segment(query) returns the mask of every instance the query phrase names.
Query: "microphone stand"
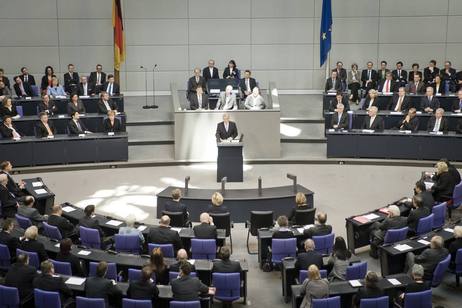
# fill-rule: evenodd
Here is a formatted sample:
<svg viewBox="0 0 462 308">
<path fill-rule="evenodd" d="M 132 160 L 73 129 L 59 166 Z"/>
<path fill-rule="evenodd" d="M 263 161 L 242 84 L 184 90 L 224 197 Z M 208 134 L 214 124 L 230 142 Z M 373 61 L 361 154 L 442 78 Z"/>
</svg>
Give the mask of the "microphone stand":
<svg viewBox="0 0 462 308">
<path fill-rule="evenodd" d="M 148 109 L 149 108 L 148 104 L 148 100 L 147 85 L 147 68 L 143 67 L 145 66 L 140 66 L 140 69 L 143 69 L 145 74 L 145 106 L 141 107 L 144 109 Z"/>
<path fill-rule="evenodd" d="M 155 109 L 159 108 L 159 106 L 155 104 L 155 99 L 156 101 L 155 96 L 155 70 L 157 66 L 157 64 L 155 64 L 152 70 L 153 76 L 153 104 L 147 107 L 151 109 Z"/>
</svg>

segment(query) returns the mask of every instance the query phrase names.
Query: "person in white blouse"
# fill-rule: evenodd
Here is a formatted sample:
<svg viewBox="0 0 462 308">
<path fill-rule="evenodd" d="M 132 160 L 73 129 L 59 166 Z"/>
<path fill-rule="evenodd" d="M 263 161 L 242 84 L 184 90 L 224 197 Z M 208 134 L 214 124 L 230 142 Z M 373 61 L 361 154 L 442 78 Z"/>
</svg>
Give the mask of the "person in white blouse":
<svg viewBox="0 0 462 308">
<path fill-rule="evenodd" d="M 237 110 L 238 108 L 236 97 L 236 96 L 233 92 L 232 94 L 233 86 L 229 85 L 225 87 L 225 92 L 220 93 L 220 96 L 217 103 L 215 111 L 216 110 Z"/>
<path fill-rule="evenodd" d="M 258 110 L 265 109 L 266 107 L 265 101 L 261 95 L 258 87 L 254 87 L 251 94 L 247 96 L 247 97 L 245 101 L 245 108 L 251 110 Z"/>
</svg>

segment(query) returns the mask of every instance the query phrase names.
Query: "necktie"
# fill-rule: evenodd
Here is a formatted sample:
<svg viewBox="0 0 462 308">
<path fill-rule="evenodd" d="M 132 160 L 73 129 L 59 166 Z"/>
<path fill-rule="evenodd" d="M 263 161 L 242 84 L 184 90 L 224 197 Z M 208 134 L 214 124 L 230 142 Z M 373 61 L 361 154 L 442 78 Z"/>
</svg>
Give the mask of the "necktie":
<svg viewBox="0 0 462 308">
<path fill-rule="evenodd" d="M 398 70 L 398 78 L 401 78 L 401 70 Z"/>
<path fill-rule="evenodd" d="M 100 73 L 97 73 L 97 85 L 100 85 L 101 83 L 101 77 Z"/>
<path fill-rule="evenodd" d="M 398 102 L 396 106 L 395 111 L 401 111 L 402 97 L 399 97 Z"/>
<path fill-rule="evenodd" d="M 414 93 L 417 94 L 418 90 L 418 88 L 419 82 L 416 82 L 415 84 L 415 88 Z"/>
<path fill-rule="evenodd" d="M 24 78 L 24 82 L 28 82 L 28 75 L 25 75 Z"/>
</svg>

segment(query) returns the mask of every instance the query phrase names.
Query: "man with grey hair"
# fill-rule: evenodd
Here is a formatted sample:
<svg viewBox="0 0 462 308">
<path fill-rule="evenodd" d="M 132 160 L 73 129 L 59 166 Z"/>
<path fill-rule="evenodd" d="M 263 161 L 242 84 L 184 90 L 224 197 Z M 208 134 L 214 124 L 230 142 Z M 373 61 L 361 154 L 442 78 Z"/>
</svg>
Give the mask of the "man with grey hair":
<svg viewBox="0 0 462 308">
<path fill-rule="evenodd" d="M 15 215 L 17 211 L 17 209 L 19 205 L 15 197 L 12 193 L 10 193 L 7 187 L 8 181 L 8 176 L 5 174 L 0 174 L 0 193 L 1 211 L 3 218 L 14 218 Z"/>
<path fill-rule="evenodd" d="M 217 237 L 217 231 L 216 226 L 213 225 L 213 220 L 208 213 L 202 213 L 200 216 L 200 224 L 195 226 L 194 227 L 193 229 L 195 237 L 201 239 L 216 239 Z"/>
<path fill-rule="evenodd" d="M 172 244 L 175 251 L 179 251 L 183 246 L 178 232 L 175 231 L 170 228 L 170 219 L 168 215 L 163 215 L 160 219 L 158 227 L 150 228 L 149 233 L 147 238 L 149 243 L 162 244 Z"/>
<path fill-rule="evenodd" d="M 321 268 L 323 264 L 322 254 L 319 253 L 315 251 L 315 244 L 313 240 L 312 239 L 308 239 L 304 242 L 304 246 L 305 252 L 298 254 L 297 257 L 295 265 L 296 269 L 301 270 L 307 270 L 309 266 L 313 264 L 317 266 L 319 268 Z"/>
<path fill-rule="evenodd" d="M 377 247 L 383 243 L 385 236 L 387 231 L 391 229 L 399 229 L 405 227 L 407 222 L 406 218 L 400 216 L 400 212 L 399 208 L 395 205 L 388 206 L 388 217 L 380 223 L 377 222 L 372 225 L 370 231 L 370 235 L 371 239 L 370 244 L 371 247 L 370 252 L 371 257 L 376 258 L 378 257 L 377 251 Z"/>
<path fill-rule="evenodd" d="M 194 76 L 193 76 L 188 80 L 187 89 L 187 99 L 189 99 L 190 95 L 195 94 L 196 92 L 197 87 L 202 87 L 202 89 L 206 89 L 206 80 L 201 75 L 201 71 L 199 68 L 195 68 L 194 71 Z"/>
<path fill-rule="evenodd" d="M 402 305 L 404 302 L 405 294 L 425 291 L 430 289 L 430 285 L 425 281 L 423 280 L 424 274 L 424 269 L 422 265 L 418 264 L 414 264 L 412 268 L 411 275 L 413 279 L 413 282 L 409 283 L 406 287 L 403 293 L 401 293 L 398 299 L 398 302 Z"/>
<path fill-rule="evenodd" d="M 435 110 L 435 115 L 430 119 L 428 123 L 427 130 L 429 132 L 440 132 L 447 133 L 449 128 L 448 127 L 448 123 L 447 118 L 443 117 L 444 113 L 444 109 L 443 108 L 439 108 Z"/>
<path fill-rule="evenodd" d="M 448 256 L 449 252 L 444 246 L 444 239 L 440 236 L 432 236 L 430 244 L 430 248 L 425 249 L 421 254 L 416 256 L 413 252 L 409 252 L 406 256 L 407 272 L 413 269 L 414 264 L 419 264 L 423 266 L 424 272 L 423 277 L 425 281 L 431 281 L 433 276 L 433 272 L 438 264 L 441 261 Z"/>
<path fill-rule="evenodd" d="M 126 217 L 125 222 L 126 226 L 125 226 L 119 228 L 119 233 L 117 234 L 128 235 L 138 235 L 140 239 L 140 244 L 144 243 L 145 240 L 143 235 L 141 231 L 140 231 L 136 228 L 135 227 L 136 217 L 132 214 L 130 214 Z"/>
<path fill-rule="evenodd" d="M 454 229 L 454 236 L 455 240 L 449 245 L 449 251 L 451 255 L 451 268 L 455 268 L 455 262 L 458 249 L 462 249 L 462 226 L 455 226 Z"/>
<path fill-rule="evenodd" d="M 379 109 L 375 106 L 373 106 L 369 108 L 368 112 L 368 116 L 365 117 L 363 122 L 362 129 L 367 129 L 379 131 L 383 131 L 384 129 L 384 122 L 383 118 L 377 115 Z"/>
<path fill-rule="evenodd" d="M 344 104 L 340 103 L 336 105 L 335 113 L 332 115 L 331 122 L 331 128 L 336 129 L 348 129 L 349 127 L 349 119 L 348 114 L 344 111 L 345 107 Z"/>
</svg>

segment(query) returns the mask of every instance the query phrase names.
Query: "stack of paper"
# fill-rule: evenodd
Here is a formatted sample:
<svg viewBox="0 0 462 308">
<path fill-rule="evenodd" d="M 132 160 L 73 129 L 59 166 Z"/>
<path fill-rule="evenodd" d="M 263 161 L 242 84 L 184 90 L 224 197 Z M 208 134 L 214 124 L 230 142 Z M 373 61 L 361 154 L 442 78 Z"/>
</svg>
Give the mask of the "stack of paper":
<svg viewBox="0 0 462 308">
<path fill-rule="evenodd" d="M 36 189 L 35 192 L 37 194 L 45 194 L 48 192 L 44 189 Z"/>
<path fill-rule="evenodd" d="M 82 255 L 87 256 L 91 254 L 91 251 L 83 250 L 82 250 L 77 253 L 80 255 Z"/>
<path fill-rule="evenodd" d="M 349 280 L 350 285 L 353 287 L 361 287 L 362 285 L 360 281 L 358 280 Z"/>
<path fill-rule="evenodd" d="M 430 242 L 423 239 L 421 239 L 417 241 L 422 244 L 427 246 L 428 244 L 429 246 Z"/>
<path fill-rule="evenodd" d="M 70 206 L 66 206 L 62 208 L 63 211 L 67 213 L 71 212 L 76 210 L 76 209 Z"/>
<path fill-rule="evenodd" d="M 395 249 L 401 252 L 408 250 L 411 250 L 412 248 L 412 247 L 406 244 L 399 244 L 393 247 L 395 248 Z"/>
<path fill-rule="evenodd" d="M 107 225 L 118 226 L 122 224 L 123 223 L 122 221 L 114 220 L 110 220 L 106 222 Z"/>
<path fill-rule="evenodd" d="M 396 286 L 401 285 L 400 281 L 394 278 L 390 278 L 392 279 L 387 279 L 392 285 Z"/>
<path fill-rule="evenodd" d="M 77 285 L 81 285 L 85 282 L 86 278 L 74 277 L 70 277 L 69 279 L 65 281 L 66 284 Z"/>
</svg>

